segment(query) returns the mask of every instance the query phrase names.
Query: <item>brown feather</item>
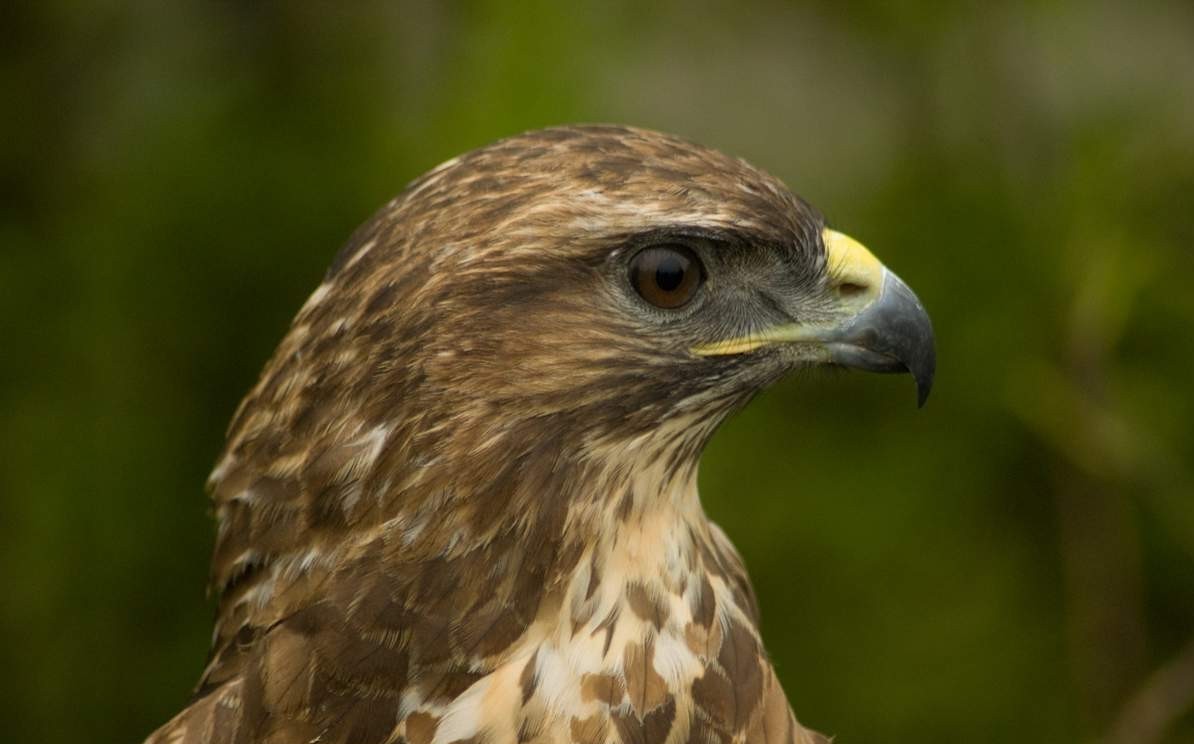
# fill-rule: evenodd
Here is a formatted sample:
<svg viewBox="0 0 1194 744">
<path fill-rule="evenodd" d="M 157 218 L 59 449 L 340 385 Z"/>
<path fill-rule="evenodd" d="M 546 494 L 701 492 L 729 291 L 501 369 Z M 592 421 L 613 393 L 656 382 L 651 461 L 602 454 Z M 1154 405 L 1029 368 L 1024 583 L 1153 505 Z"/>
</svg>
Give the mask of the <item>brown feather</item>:
<svg viewBox="0 0 1194 744">
<path fill-rule="evenodd" d="M 209 483 L 219 526 L 210 579 L 219 603 L 212 653 L 192 704 L 150 738 L 149 742 L 516 742 L 812 742 L 796 723 L 757 638 L 757 604 L 739 555 L 700 509 L 695 487 L 697 457 L 718 423 L 769 379 L 730 385 L 748 370 L 686 354 L 686 347 L 628 321 L 608 288 L 607 261 L 640 236 L 683 228 L 786 251 L 800 282 L 821 282 L 820 218 L 775 179 L 736 159 L 669 136 L 624 127 L 565 127 L 529 133 L 462 156 L 424 175 L 352 235 L 233 418 L 225 450 Z"/>
</svg>

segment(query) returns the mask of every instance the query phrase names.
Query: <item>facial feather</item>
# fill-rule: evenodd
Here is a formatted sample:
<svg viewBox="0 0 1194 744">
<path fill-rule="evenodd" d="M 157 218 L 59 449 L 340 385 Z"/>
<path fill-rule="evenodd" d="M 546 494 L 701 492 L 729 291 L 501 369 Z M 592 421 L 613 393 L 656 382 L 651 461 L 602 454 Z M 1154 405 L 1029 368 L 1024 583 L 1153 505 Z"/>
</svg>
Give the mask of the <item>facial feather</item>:
<svg viewBox="0 0 1194 744">
<path fill-rule="evenodd" d="M 757 637 L 755 601 L 738 554 L 701 510 L 696 490 L 697 459 L 719 422 L 779 373 L 778 368 L 692 356 L 683 332 L 697 320 L 654 325 L 646 313 L 632 312 L 615 278 L 628 251 L 650 235 L 681 234 L 780 252 L 796 286 L 821 287 L 825 268 L 820 217 L 773 178 L 736 159 L 666 135 L 620 127 L 574 127 L 531 132 L 451 160 L 419 179 L 354 234 L 307 302 L 230 425 L 227 446 L 210 481 L 219 526 L 211 580 L 219 605 L 212 655 L 193 705 L 151 741 L 409 741 L 413 744 L 551 742 L 803 741 Z M 727 312 L 716 323 L 746 324 Z"/>
</svg>

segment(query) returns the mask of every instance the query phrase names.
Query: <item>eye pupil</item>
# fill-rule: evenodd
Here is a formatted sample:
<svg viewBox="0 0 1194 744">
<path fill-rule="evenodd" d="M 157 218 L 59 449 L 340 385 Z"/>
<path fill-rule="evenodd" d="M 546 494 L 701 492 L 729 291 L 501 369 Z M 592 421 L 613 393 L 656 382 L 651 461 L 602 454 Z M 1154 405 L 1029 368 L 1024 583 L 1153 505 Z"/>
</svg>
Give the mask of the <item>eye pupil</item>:
<svg viewBox="0 0 1194 744">
<path fill-rule="evenodd" d="M 630 266 L 630 279 L 633 287 L 643 299 L 658 307 L 668 309 L 678 308 L 688 303 L 699 287 L 703 276 L 703 270 L 700 261 L 694 252 L 686 246 L 678 244 L 668 244 L 645 248 L 634 257 Z"/>
<path fill-rule="evenodd" d="M 658 286 L 666 292 L 672 292 L 678 289 L 682 284 L 685 277 L 685 267 L 673 257 L 668 257 L 659 266 L 656 271 L 655 281 Z"/>
</svg>

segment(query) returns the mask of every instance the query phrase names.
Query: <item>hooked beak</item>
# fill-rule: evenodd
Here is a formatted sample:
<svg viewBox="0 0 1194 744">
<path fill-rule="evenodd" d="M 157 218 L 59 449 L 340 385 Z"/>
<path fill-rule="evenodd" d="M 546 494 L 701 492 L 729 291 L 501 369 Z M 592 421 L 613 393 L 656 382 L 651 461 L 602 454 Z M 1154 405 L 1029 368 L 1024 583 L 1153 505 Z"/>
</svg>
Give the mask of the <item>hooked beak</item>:
<svg viewBox="0 0 1194 744">
<path fill-rule="evenodd" d="M 814 361 L 880 373 L 911 373 L 917 385 L 919 406 L 923 406 L 932 388 L 936 361 L 934 337 L 931 321 L 922 304 L 909 287 L 859 243 L 846 235 L 826 229 L 823 234 L 831 286 L 835 293 L 833 320 L 807 324 L 792 323 L 776 326 L 748 336 L 705 344 L 691 350 L 698 356 L 710 356 L 745 353 L 761 347 L 780 344 L 800 344 L 811 348 Z"/>
</svg>

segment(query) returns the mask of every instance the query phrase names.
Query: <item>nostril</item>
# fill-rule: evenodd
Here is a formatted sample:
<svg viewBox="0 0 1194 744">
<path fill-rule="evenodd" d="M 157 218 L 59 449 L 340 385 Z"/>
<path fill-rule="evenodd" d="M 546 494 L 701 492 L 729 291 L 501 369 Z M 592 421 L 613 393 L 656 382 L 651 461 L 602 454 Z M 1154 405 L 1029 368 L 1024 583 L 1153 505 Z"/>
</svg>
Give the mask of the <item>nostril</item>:
<svg viewBox="0 0 1194 744">
<path fill-rule="evenodd" d="M 844 297 L 851 297 L 863 294 L 868 291 L 868 287 L 862 284 L 851 282 L 846 282 L 839 285 L 838 290 L 839 294 Z"/>
</svg>

